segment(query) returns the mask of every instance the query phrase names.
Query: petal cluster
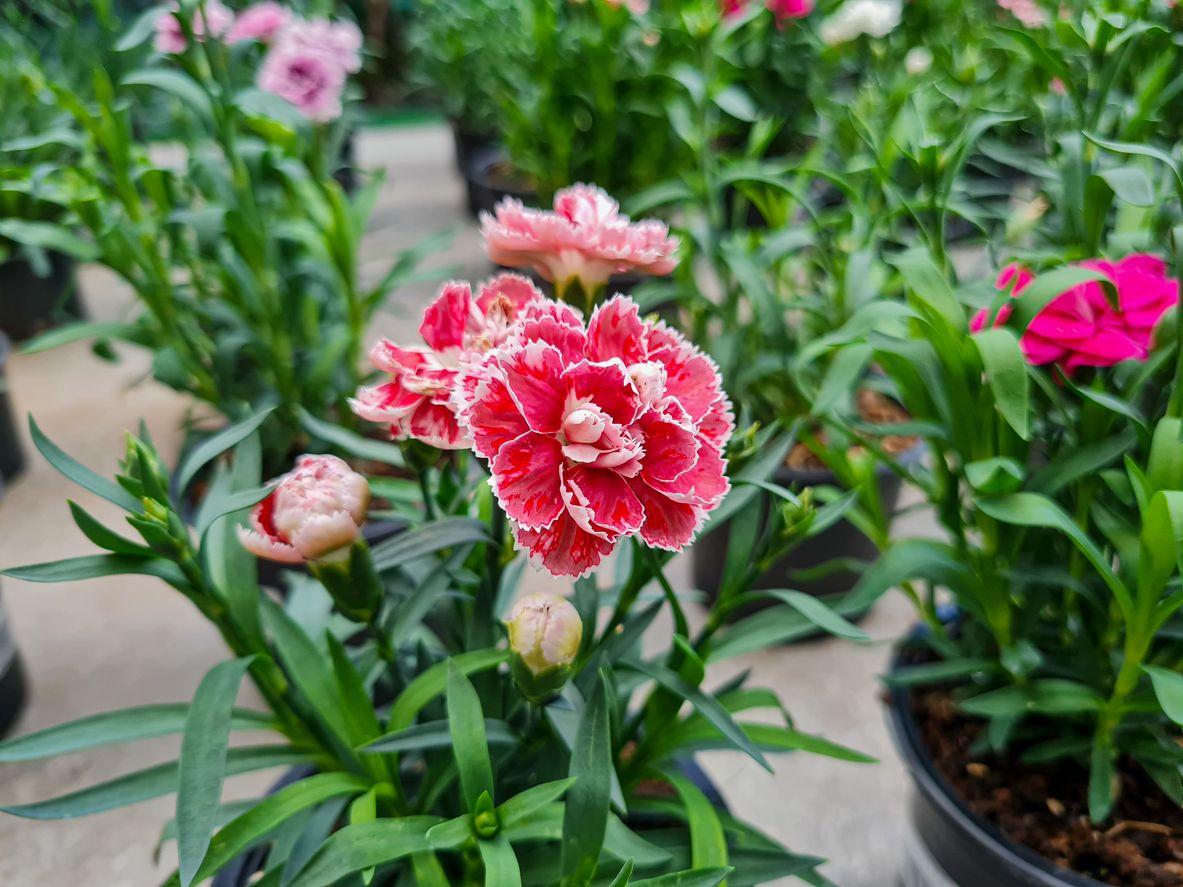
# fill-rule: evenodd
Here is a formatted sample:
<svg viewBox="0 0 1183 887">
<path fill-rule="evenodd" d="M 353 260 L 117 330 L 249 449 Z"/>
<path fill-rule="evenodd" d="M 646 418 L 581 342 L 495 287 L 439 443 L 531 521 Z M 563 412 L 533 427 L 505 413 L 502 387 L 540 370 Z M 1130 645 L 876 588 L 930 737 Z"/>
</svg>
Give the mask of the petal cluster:
<svg viewBox="0 0 1183 887">
<path fill-rule="evenodd" d="M 648 546 L 678 551 L 692 540 L 709 511 L 717 506 L 729 488 L 723 451 L 735 424 L 716 366 L 705 354 L 663 323 L 643 320 L 635 303 L 619 295 L 599 307 L 585 326 L 577 311 L 554 301 L 527 304 L 504 345 L 460 369 L 455 400 L 461 425 L 469 430 L 474 451 L 489 460 L 492 487 L 504 511 L 512 519 L 518 544 L 554 576 L 585 576 L 624 538 L 638 534 Z"/>
<path fill-rule="evenodd" d="M 851 42 L 864 35 L 876 38 L 884 38 L 899 25 L 902 17 L 902 5 L 900 0 L 848 0 L 840 8 L 823 22 L 819 31 L 821 39 L 829 46 Z"/>
<path fill-rule="evenodd" d="M 1057 364 L 1069 375 L 1080 367 L 1107 367 L 1126 360 L 1147 360 L 1154 343 L 1154 330 L 1162 316 L 1179 302 L 1179 283 L 1167 276 L 1166 265 L 1159 257 L 1146 254 L 1134 254 L 1116 262 L 1099 259 L 1083 261 L 1079 266 L 1103 273 L 1115 284 L 1118 298 L 1116 308 L 1110 301 L 1102 285 L 1094 280 L 1080 284 L 1055 297 L 1033 320 L 1020 340 L 1024 353 L 1031 365 Z M 998 289 L 1011 289 L 1015 298 L 1035 279 L 1029 270 L 1013 264 L 1003 269 L 997 281 Z M 984 309 L 972 319 L 971 328 L 975 333 L 986 327 L 990 319 Z M 1013 312 L 1013 306 L 1007 303 L 998 312 L 993 325 L 1005 324 Z"/>
<path fill-rule="evenodd" d="M 363 476 L 352 471 L 342 459 L 327 455 L 305 455 L 298 458 L 294 470 L 280 478 L 274 490 L 251 510 L 250 528 L 239 528 L 239 535 L 242 545 L 257 556 L 276 561 L 293 564 L 326 559 L 351 546 L 364 523 L 370 499 L 368 483 Z"/>
<path fill-rule="evenodd" d="M 361 389 L 350 403 L 355 413 L 366 420 L 388 424 L 395 440 L 415 439 L 440 449 L 463 449 L 471 445 L 467 432 L 458 424 L 452 398 L 461 366 L 505 342 L 523 307 L 544 297 L 533 283 L 520 275 L 502 274 L 482 284 L 475 297 L 468 282 L 451 282 L 444 285 L 435 301 L 427 309 L 419 329 L 424 345 L 404 349 L 389 340 L 380 340 L 371 353 L 372 364 L 391 378 L 382 384 Z"/>
<path fill-rule="evenodd" d="M 676 253 L 678 242 L 663 223 L 651 219 L 635 223 L 619 211 L 619 205 L 604 190 L 590 185 L 578 184 L 555 193 L 552 211 L 528 208 L 518 200 L 508 197 L 496 206 L 495 214 L 483 213 L 481 219 L 482 232 L 490 259 L 501 266 L 531 268 L 544 279 L 562 287 L 577 280 L 586 292 L 596 292 L 614 274 L 635 272 L 652 275 L 668 275 L 677 265 Z"/>
<path fill-rule="evenodd" d="M 815 0 L 765 0 L 765 5 L 776 17 L 778 24 L 782 25 L 787 21 L 804 18 L 813 12 L 815 5 Z M 720 0 L 720 9 L 725 18 L 742 13 L 749 5 L 750 0 Z"/>
<path fill-rule="evenodd" d="M 258 77 L 259 88 L 279 96 L 295 106 L 301 114 L 314 122 L 323 123 L 338 118 L 342 112 L 342 97 L 349 74 L 360 69 L 361 33 L 354 24 L 319 19 L 294 21 L 279 32 L 263 61 Z"/>
<path fill-rule="evenodd" d="M 227 42 L 231 44 L 246 41 L 254 41 L 269 43 L 275 40 L 291 22 L 293 17 L 291 11 L 273 0 L 264 0 L 242 11 L 236 18 L 227 35 Z"/>
</svg>

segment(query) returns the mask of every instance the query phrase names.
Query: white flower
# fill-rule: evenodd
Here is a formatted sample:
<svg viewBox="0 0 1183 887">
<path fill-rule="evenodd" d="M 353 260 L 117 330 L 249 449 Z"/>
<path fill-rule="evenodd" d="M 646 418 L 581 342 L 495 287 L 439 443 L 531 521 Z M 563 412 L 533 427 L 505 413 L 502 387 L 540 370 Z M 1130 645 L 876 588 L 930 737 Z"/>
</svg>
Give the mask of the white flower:
<svg viewBox="0 0 1183 887">
<path fill-rule="evenodd" d="M 822 40 L 829 45 L 834 45 L 849 42 L 863 35 L 879 38 L 886 36 L 900 23 L 902 12 L 901 0 L 850 0 L 821 25 L 820 32 Z"/>
<path fill-rule="evenodd" d="M 907 54 L 904 61 L 905 69 L 909 75 L 918 76 L 925 74 L 931 69 L 933 62 L 933 53 L 926 47 L 918 46 L 912 48 Z"/>
</svg>

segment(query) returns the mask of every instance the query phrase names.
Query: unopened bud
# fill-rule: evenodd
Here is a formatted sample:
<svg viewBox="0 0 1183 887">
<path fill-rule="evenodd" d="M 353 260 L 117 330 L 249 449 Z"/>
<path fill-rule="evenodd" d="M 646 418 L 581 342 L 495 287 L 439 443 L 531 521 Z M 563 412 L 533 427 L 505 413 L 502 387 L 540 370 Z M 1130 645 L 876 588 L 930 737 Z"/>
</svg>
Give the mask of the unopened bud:
<svg viewBox="0 0 1183 887">
<path fill-rule="evenodd" d="M 517 602 L 507 622 L 512 670 L 519 687 L 530 701 L 541 704 L 553 698 L 567 681 L 582 640 L 583 627 L 578 611 L 565 599 L 554 594 L 541 593 L 525 596 Z"/>
</svg>

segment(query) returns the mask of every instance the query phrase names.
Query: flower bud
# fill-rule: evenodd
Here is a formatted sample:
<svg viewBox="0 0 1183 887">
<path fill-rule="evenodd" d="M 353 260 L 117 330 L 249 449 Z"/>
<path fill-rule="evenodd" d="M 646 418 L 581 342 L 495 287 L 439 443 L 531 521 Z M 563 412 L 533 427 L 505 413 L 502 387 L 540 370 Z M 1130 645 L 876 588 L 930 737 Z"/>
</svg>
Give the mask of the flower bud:
<svg viewBox="0 0 1183 887">
<path fill-rule="evenodd" d="M 582 640 L 583 627 L 578 611 L 565 599 L 554 594 L 540 593 L 521 598 L 516 604 L 507 623 L 510 649 L 512 653 L 511 667 L 519 688 L 530 701 L 541 704 L 556 696 L 567 680 Z"/>
<path fill-rule="evenodd" d="M 346 559 L 366 517 L 370 494 L 366 479 L 352 470 L 340 458 L 324 455 L 303 455 L 297 460 L 296 469 L 280 478 L 273 492 L 251 510 L 250 529 L 240 527 L 239 538 L 245 548 L 260 557 L 285 563 L 325 562 Z"/>
</svg>

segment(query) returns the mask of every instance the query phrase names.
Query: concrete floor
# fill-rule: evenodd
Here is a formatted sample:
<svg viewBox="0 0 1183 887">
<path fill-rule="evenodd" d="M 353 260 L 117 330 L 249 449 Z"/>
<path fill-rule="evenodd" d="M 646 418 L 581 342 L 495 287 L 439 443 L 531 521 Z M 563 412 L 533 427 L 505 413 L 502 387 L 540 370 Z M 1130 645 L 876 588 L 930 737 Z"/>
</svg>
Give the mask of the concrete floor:
<svg viewBox="0 0 1183 887">
<path fill-rule="evenodd" d="M 907 780 L 894 756 L 878 699 L 878 682 L 892 642 L 912 621 L 905 601 L 892 596 L 881 603 L 863 625 L 877 643 L 861 646 L 826 639 L 736 659 L 711 675 L 714 682 L 751 668 L 754 683 L 775 688 L 801 727 L 878 756 L 882 762 L 865 767 L 802 755 L 781 756 L 772 779 L 740 754 L 712 753 L 704 761 L 735 812 L 801 851 L 828 857 L 827 876 L 844 887 L 888 887 L 900 868 Z M 64 588 L 7 581 L 2 592 L 31 678 L 33 697 L 17 732 L 28 732 L 88 714 L 139 704 L 188 700 L 205 672 L 225 654 L 217 636 L 180 596 L 157 581 L 135 577 L 98 580 Z M 124 433 L 143 417 L 164 453 L 175 453 L 186 402 L 145 377 L 146 356 L 126 350 L 121 364 L 102 363 L 78 343 L 52 352 L 13 358 L 9 378 L 17 411 L 32 411 L 47 434 L 66 450 L 104 474 L 114 468 Z M 453 172 L 450 136 L 442 126 L 367 132 L 360 141 L 361 166 L 386 168 L 388 176 L 364 251 L 366 275 L 375 277 L 396 252 L 443 228 L 454 228 L 453 245 L 430 262 L 452 276 L 480 279 L 488 272 L 475 230 L 461 210 L 461 188 Z M 0 886 L 82 885 L 138 887 L 158 883 L 176 866 L 171 845 L 155 864 L 152 852 L 162 824 L 171 817 L 172 797 L 77 821 L 41 823 L 0 816 Z M 114 518 L 116 510 L 64 480 L 30 449 L 30 467 L 0 504 L 0 564 L 7 566 L 89 553 L 94 549 L 73 526 L 64 500 L 74 498 L 102 519 Z M 0 804 L 22 803 L 54 796 L 176 757 L 177 739 L 163 739 L 36 763 L 0 766 Z M 376 321 L 375 332 L 409 338 L 436 284 L 424 282 L 405 287 Z M 81 277 L 82 292 L 95 319 L 116 318 L 129 303 L 127 290 L 101 269 L 86 268 Z M 262 792 L 277 774 L 263 773 L 232 779 L 227 796 L 250 797 Z M 902 535 L 927 533 L 929 521 L 922 515 L 909 517 Z"/>
</svg>

